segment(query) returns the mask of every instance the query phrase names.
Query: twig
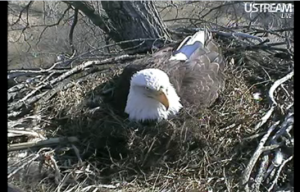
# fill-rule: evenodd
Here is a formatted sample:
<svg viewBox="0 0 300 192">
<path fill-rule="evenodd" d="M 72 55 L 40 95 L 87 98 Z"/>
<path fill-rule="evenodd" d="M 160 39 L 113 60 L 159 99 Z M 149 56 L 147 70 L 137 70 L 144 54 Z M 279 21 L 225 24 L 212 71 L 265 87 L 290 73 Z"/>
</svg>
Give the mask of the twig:
<svg viewBox="0 0 300 192">
<path fill-rule="evenodd" d="M 78 148 L 73 144 L 71 145 L 77 157 L 80 164 L 84 163 L 83 162 L 80 156 L 80 154 Z"/>
<path fill-rule="evenodd" d="M 18 161 L 14 162 L 13 164 L 8 166 L 8 171 L 9 175 L 11 172 L 10 167 L 17 167 L 19 165 L 24 164 L 22 163 L 26 162 L 35 156 L 37 154 L 31 154 L 28 156 L 23 158 Z"/>
<path fill-rule="evenodd" d="M 114 62 L 121 60 L 137 58 L 141 57 L 143 56 L 137 55 L 123 55 L 111 58 L 110 58 L 100 61 L 101 60 L 89 61 L 84 63 L 73 68 L 67 72 L 54 79 L 47 83 L 39 86 L 31 92 L 18 101 L 10 105 L 9 110 L 18 109 L 23 105 L 20 105 L 43 88 L 49 85 L 52 85 L 66 78 L 71 75 L 80 71 L 92 65 L 97 65 L 109 63 Z M 33 101 L 34 102 L 39 99 L 41 97 L 37 98 Z M 42 93 L 45 94 L 46 92 Z M 33 102 L 28 103 L 30 104 Z"/>
<path fill-rule="evenodd" d="M 246 33 L 238 32 L 228 32 L 212 29 L 206 29 L 209 31 L 213 33 L 217 33 L 215 34 L 226 37 L 231 37 L 235 38 L 237 37 L 249 39 L 253 39 L 259 41 L 261 44 L 263 41 L 264 40 L 259 37 L 254 36 Z M 204 30 L 204 28 L 190 28 L 187 30 L 190 30 L 194 32 L 201 31 L 199 30 Z"/>
<path fill-rule="evenodd" d="M 50 68 L 46 69 L 19 69 L 9 70 L 8 73 L 7 79 L 10 79 L 21 76 L 29 76 L 33 74 L 36 75 L 36 74 L 51 73 L 63 73 L 69 70 L 63 69 L 53 69 L 56 65 L 65 63 L 63 62 L 55 62 Z"/>
<path fill-rule="evenodd" d="M 55 180 L 56 184 L 59 184 L 61 180 L 61 174 L 58 166 L 55 159 L 54 158 L 52 154 L 50 155 L 50 159 L 54 167 L 55 173 Z"/>
<path fill-rule="evenodd" d="M 8 118 L 15 117 L 22 115 L 24 115 L 30 111 L 32 107 L 33 106 L 28 106 L 31 104 L 35 102 L 41 98 L 46 94 L 49 92 L 47 91 L 45 91 L 40 94 L 30 98 L 25 102 L 25 101 L 20 102 L 20 101 L 15 102 L 10 105 L 8 110 L 17 110 L 23 107 L 21 110 L 19 113 L 19 111 L 15 113 L 15 112 L 10 113 L 8 114 Z M 24 107 L 22 106 L 26 106 Z"/>
<path fill-rule="evenodd" d="M 244 141 L 249 140 L 251 140 L 259 137 L 265 134 L 267 132 L 260 132 L 262 133 L 258 133 L 250 136 L 243 139 Z"/>
<path fill-rule="evenodd" d="M 293 155 L 291 156 L 282 163 L 277 172 L 276 176 L 268 190 L 268 192 L 272 191 L 272 190 L 277 183 L 279 177 L 282 170 L 286 163 L 287 163 L 293 159 Z"/>
<path fill-rule="evenodd" d="M 264 152 L 276 149 L 280 147 L 280 145 L 278 144 L 273 144 L 275 145 L 266 146 L 261 149 L 262 152 Z"/>
<path fill-rule="evenodd" d="M 113 185 L 97 184 L 99 185 L 91 185 L 86 187 L 81 190 L 82 191 L 90 191 L 91 188 L 95 188 L 97 192 L 99 188 L 115 189 L 117 188 L 117 187 Z"/>
<path fill-rule="evenodd" d="M 123 41 L 119 42 L 106 45 L 96 49 L 90 51 L 81 55 L 82 56 L 86 54 L 91 53 L 97 51 L 101 49 L 105 49 L 109 47 L 122 45 L 123 44 L 137 42 L 142 42 L 142 43 L 146 41 L 167 41 L 171 43 L 177 42 L 175 41 L 167 40 L 163 38 L 139 38 L 141 39 L 136 39 Z"/>
<path fill-rule="evenodd" d="M 260 167 L 256 176 L 255 181 L 254 187 L 252 187 L 255 191 L 259 192 L 260 191 L 259 188 L 263 180 L 265 172 L 266 172 L 269 159 L 269 158 L 268 154 L 265 154 L 262 159 L 261 164 L 260 162 Z"/>
<path fill-rule="evenodd" d="M 50 74 L 38 83 L 37 86 L 39 86 L 43 84 L 51 78 L 54 74 L 55 73 L 52 73 Z"/>
<path fill-rule="evenodd" d="M 33 158 L 25 162 L 19 167 L 10 173 L 7 177 L 9 179 L 10 178 L 19 171 L 27 165 L 29 164 L 38 158 L 39 158 L 40 155 L 38 154 L 36 154 Z"/>
<path fill-rule="evenodd" d="M 262 117 L 260 122 L 255 126 L 255 130 L 257 130 L 264 125 L 271 116 L 274 110 L 275 110 L 275 106 L 272 106 L 268 112 Z"/>
<path fill-rule="evenodd" d="M 41 38 L 45 32 L 48 28 L 53 27 L 59 25 L 62 20 L 65 16 L 67 12 L 71 9 L 71 7 L 69 4 L 67 8 L 66 8 L 61 16 L 56 23 L 48 25 L 43 29 L 38 38 L 38 42 L 37 40 L 36 45 L 38 45 L 41 39 Z"/>
<path fill-rule="evenodd" d="M 74 30 L 78 20 L 78 8 L 75 8 L 74 13 L 74 17 L 71 27 L 69 35 L 69 43 L 72 50 L 72 54 L 73 53 L 75 52 L 75 48 L 73 42 L 73 36 Z"/>
<path fill-rule="evenodd" d="M 285 37 L 282 35 L 279 34 L 281 33 L 275 33 L 278 32 L 292 31 L 295 29 L 293 28 L 285 28 L 273 30 L 268 30 L 255 28 L 251 27 L 250 29 L 252 30 L 256 30 L 254 32 L 250 32 L 255 34 L 262 33 L 269 33 L 276 36 L 283 38 Z"/>
<path fill-rule="evenodd" d="M 155 136 L 151 144 L 151 145 L 148 150 L 142 164 L 143 167 L 145 163 L 148 158 L 149 154 L 153 147 L 156 141 L 156 137 Z"/>
<path fill-rule="evenodd" d="M 249 191 L 249 188 L 248 183 L 251 172 L 259 157 L 264 150 L 264 145 L 269 137 L 270 135 L 280 122 L 281 121 L 277 121 L 270 127 L 265 135 L 264 135 L 250 160 L 242 176 L 242 185 L 245 185 L 245 190 L 248 191 Z"/>
<path fill-rule="evenodd" d="M 234 5 L 238 3 L 241 3 L 239 2 L 223 2 L 225 3 L 218 6 L 212 8 L 206 13 L 202 16 L 202 18 L 206 17 L 208 15 L 214 10 L 219 9 L 226 6 Z"/>
<path fill-rule="evenodd" d="M 216 23 L 201 19 L 195 18 L 176 18 L 174 19 L 163 20 L 164 22 L 168 22 L 182 20 L 189 20 L 190 22 L 194 21 L 198 21 L 207 23 L 218 27 L 224 29 L 231 31 L 233 30 L 227 27 L 225 27 Z"/>
<path fill-rule="evenodd" d="M 92 73 L 94 74 L 88 73 L 90 74 L 82 77 L 79 77 L 75 82 L 75 83 L 69 79 L 67 79 L 63 80 L 60 84 L 55 87 L 47 92 L 47 94 L 45 94 L 45 96 L 38 101 L 38 103 L 45 102 L 53 97 L 57 92 L 68 89 L 72 87 L 76 84 L 79 84 L 85 81 L 87 81 L 94 78 L 98 75 L 100 74 L 96 73 Z M 105 70 L 104 70 L 100 72 L 103 72 L 104 74 Z"/>
<path fill-rule="evenodd" d="M 9 133 L 17 134 L 17 136 L 26 135 L 37 137 L 42 139 L 46 139 L 46 138 L 42 136 L 42 135 L 32 131 L 25 131 L 13 130 L 9 130 L 8 128 L 8 138 L 9 136 L 10 138 Z"/>
<path fill-rule="evenodd" d="M 225 182 L 226 187 L 228 192 L 231 192 L 231 187 L 230 186 L 227 178 L 229 177 L 226 176 L 226 172 L 224 167 L 223 170 L 223 174 Z"/>
<path fill-rule="evenodd" d="M 14 25 L 18 23 L 22 17 L 23 12 L 26 10 L 28 13 L 28 10 L 33 3 L 33 1 L 30 1 L 20 12 L 18 18 L 12 25 Z"/>
<path fill-rule="evenodd" d="M 7 92 L 10 93 L 14 92 L 18 92 L 24 88 L 26 88 L 25 84 L 24 83 L 20 83 L 20 84 L 15 85 L 9 89 L 8 90 Z"/>
<path fill-rule="evenodd" d="M 279 150 L 278 149 L 275 153 L 275 157 L 274 157 L 272 162 L 268 169 L 267 170 L 264 176 L 264 178 L 265 180 L 268 176 L 271 180 L 274 177 L 276 170 L 277 167 L 282 164 L 285 155 Z"/>
<path fill-rule="evenodd" d="M 293 113 L 289 113 L 285 118 L 284 122 L 281 124 L 280 128 L 271 139 L 270 144 L 274 144 L 274 143 L 276 144 L 277 143 L 277 139 L 284 134 L 288 133 L 292 129 L 294 122 L 294 120 Z"/>
<path fill-rule="evenodd" d="M 277 103 L 274 98 L 274 92 L 277 88 L 279 86 L 283 83 L 290 79 L 294 76 L 294 70 L 292 71 L 288 74 L 282 78 L 274 82 L 274 83 L 271 87 L 269 91 L 269 96 L 274 105 L 277 105 Z"/>
<path fill-rule="evenodd" d="M 60 144 L 69 142 L 72 143 L 80 141 L 75 137 L 60 137 L 58 138 L 51 138 L 47 140 L 37 141 L 39 142 L 34 142 L 20 143 L 16 144 L 8 145 L 8 151 L 12 151 L 21 150 L 34 147 L 42 147 L 47 146 Z"/>
</svg>

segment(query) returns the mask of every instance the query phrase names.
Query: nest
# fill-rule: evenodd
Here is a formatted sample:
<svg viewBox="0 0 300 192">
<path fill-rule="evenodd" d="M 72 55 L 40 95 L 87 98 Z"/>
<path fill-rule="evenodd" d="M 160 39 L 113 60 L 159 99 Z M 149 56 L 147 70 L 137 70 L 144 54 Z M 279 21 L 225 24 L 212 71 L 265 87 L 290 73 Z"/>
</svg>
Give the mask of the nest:
<svg viewBox="0 0 300 192">
<path fill-rule="evenodd" d="M 262 44 L 245 47 L 240 39 L 231 39 L 217 33 L 227 61 L 226 76 L 226 88 L 214 105 L 195 114 L 184 109 L 179 116 L 162 123 L 145 125 L 130 122 L 114 111 L 105 99 L 113 91 L 115 77 L 134 59 L 145 57 L 140 55 L 132 56 L 127 55 L 93 61 L 86 61 L 68 71 L 61 72 L 45 86 L 41 84 L 39 90 L 26 88 L 14 93 L 12 89 L 19 85 L 10 88 L 8 92 L 13 99 L 9 106 L 9 127 L 13 136 L 9 137 L 9 180 L 27 191 L 97 191 L 150 191 L 207 191 L 212 189 L 216 191 L 248 191 L 285 188 L 293 187 L 293 144 L 289 143 L 293 136 L 291 125 L 293 114 L 293 81 L 290 76 L 293 69 L 293 62 L 291 58 L 286 59 L 282 56 L 290 55 L 287 51 L 273 51 L 273 47 Z M 269 170 L 279 153 L 284 155 L 280 163 Z M 276 88 L 276 80 L 285 78 Z M 282 140 L 278 143 L 274 142 L 278 138 Z M 285 130 L 283 134 L 279 134 L 280 130 Z M 50 69 L 46 76 L 52 74 Z M 27 128 L 20 131 L 20 127 Z M 28 105 L 20 104 L 20 101 Z"/>
</svg>

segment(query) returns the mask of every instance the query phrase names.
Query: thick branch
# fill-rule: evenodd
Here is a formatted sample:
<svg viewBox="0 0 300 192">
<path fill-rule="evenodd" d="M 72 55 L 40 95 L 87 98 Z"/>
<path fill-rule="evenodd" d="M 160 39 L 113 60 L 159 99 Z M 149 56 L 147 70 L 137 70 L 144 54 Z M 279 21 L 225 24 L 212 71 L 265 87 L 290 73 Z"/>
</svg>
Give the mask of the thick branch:
<svg viewBox="0 0 300 192">
<path fill-rule="evenodd" d="M 47 146 L 56 145 L 62 143 L 70 142 L 71 143 L 78 142 L 78 139 L 75 137 L 62 137 L 58 138 L 51 138 L 47 140 L 43 140 L 38 142 L 31 142 L 23 143 L 13 144 L 8 146 L 8 151 L 12 151 L 21 150 L 33 147 L 43 147 Z"/>
<path fill-rule="evenodd" d="M 249 180 L 251 172 L 256 163 L 262 152 L 264 152 L 264 146 L 266 142 L 270 135 L 277 126 L 279 123 L 279 121 L 276 122 L 276 123 L 272 125 L 264 136 L 261 140 L 255 152 L 249 162 L 246 169 L 245 170 L 242 177 L 242 185 L 246 185 L 246 191 L 250 190 L 249 189 L 249 187 L 247 183 Z"/>
<path fill-rule="evenodd" d="M 74 18 L 72 23 L 69 35 L 69 40 L 70 46 L 72 50 L 72 53 L 74 53 L 75 49 L 73 42 L 73 36 L 74 30 L 78 20 L 78 8 L 75 8 L 74 14 Z"/>
<path fill-rule="evenodd" d="M 78 9 L 84 13 L 95 25 L 99 27 L 104 31 L 107 33 L 109 33 L 109 28 L 105 25 L 106 19 L 103 15 L 96 14 L 96 12 L 95 10 L 89 2 L 79 1 L 64 1 L 64 3 L 71 5 L 76 9 Z"/>
</svg>

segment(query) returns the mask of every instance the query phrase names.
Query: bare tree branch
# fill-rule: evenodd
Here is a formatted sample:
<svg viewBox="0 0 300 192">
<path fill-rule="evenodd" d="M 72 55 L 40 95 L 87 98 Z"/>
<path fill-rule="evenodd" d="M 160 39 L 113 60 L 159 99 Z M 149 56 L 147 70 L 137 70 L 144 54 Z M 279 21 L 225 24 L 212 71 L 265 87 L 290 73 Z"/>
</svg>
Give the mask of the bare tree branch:
<svg viewBox="0 0 300 192">
<path fill-rule="evenodd" d="M 71 27 L 69 35 L 69 40 L 70 46 L 72 50 L 72 54 L 74 54 L 75 50 L 75 48 L 73 42 L 73 36 L 74 30 L 78 20 L 78 8 L 75 8 L 74 13 L 74 17 Z"/>
<path fill-rule="evenodd" d="M 66 8 L 62 15 L 58 20 L 56 23 L 52 24 L 46 26 L 40 34 L 38 40 L 36 44 L 38 44 L 40 41 L 42 36 L 47 29 L 54 26 L 59 25 L 62 20 L 65 16 L 67 12 L 71 9 L 71 6 L 68 6 L 67 10 Z"/>
<path fill-rule="evenodd" d="M 20 12 L 18 18 L 12 25 L 14 25 L 18 23 L 22 17 L 24 11 L 26 10 L 27 14 L 27 27 L 28 25 L 28 11 L 30 7 L 33 3 L 33 1 L 30 1 Z"/>
</svg>

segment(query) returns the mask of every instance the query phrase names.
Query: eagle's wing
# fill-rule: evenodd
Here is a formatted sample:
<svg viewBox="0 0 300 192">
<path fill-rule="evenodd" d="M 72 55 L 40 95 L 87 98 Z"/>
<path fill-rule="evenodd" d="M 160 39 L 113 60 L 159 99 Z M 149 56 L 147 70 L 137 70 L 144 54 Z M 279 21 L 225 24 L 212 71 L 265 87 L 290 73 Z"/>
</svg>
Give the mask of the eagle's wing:
<svg viewBox="0 0 300 192">
<path fill-rule="evenodd" d="M 225 66 L 225 61 L 220 48 L 218 44 L 210 37 L 206 37 L 204 45 L 200 45 L 189 57 L 186 61 L 171 60 L 165 63 L 161 69 L 165 71 L 169 75 L 171 83 L 173 84 L 182 101 L 184 106 L 199 106 L 204 107 L 209 106 L 218 98 L 219 92 L 224 89 L 224 79 L 223 70 Z"/>
</svg>

